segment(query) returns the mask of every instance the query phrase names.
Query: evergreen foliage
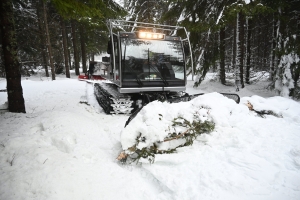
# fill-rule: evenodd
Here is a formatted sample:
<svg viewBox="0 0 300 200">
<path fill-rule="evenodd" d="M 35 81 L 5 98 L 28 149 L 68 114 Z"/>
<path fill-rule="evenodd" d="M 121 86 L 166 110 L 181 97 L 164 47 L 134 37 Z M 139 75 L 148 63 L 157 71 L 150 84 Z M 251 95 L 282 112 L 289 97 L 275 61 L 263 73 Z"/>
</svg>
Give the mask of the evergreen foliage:
<svg viewBox="0 0 300 200">
<path fill-rule="evenodd" d="M 253 111 L 259 115 L 257 116 L 263 117 L 261 118 L 265 118 L 265 115 L 272 115 L 276 117 L 280 118 L 284 117 L 282 115 L 275 112 L 271 110 L 258 110 L 254 109 L 253 105 L 248 101 L 246 104 L 246 105 L 249 109 L 249 110 Z"/>
<path fill-rule="evenodd" d="M 47 38 L 45 27 L 47 24 L 49 33 L 49 37 L 53 60 L 54 69 L 54 73 L 65 73 L 68 78 L 68 70 L 76 65 L 79 73 L 79 59 L 82 55 L 76 59 L 76 63 L 74 63 L 75 52 L 80 51 L 81 47 L 79 44 L 75 44 L 77 49 L 74 50 L 72 39 L 79 43 L 80 38 L 80 34 L 75 34 L 77 38 L 72 38 L 71 29 L 71 20 L 75 20 L 77 24 L 75 32 L 79 33 L 79 25 L 83 26 L 85 33 L 84 42 L 86 50 L 85 60 L 93 59 L 93 56 L 105 51 L 108 38 L 108 34 L 106 26 L 106 20 L 110 18 L 118 18 L 125 16 L 126 12 L 121 6 L 114 1 L 108 0 L 103 1 L 91 0 L 87 1 L 67 0 L 53 0 L 49 1 L 39 0 L 27 0 L 23 1 L 13 1 L 14 15 L 16 23 L 16 35 L 18 46 L 18 54 L 21 65 L 21 72 L 23 76 L 29 76 L 37 66 L 43 66 L 45 69 L 45 75 L 48 76 L 49 59 L 46 40 Z M 47 23 L 44 20 L 44 13 L 42 3 L 45 4 L 47 15 Z M 61 24 L 64 21 L 66 38 L 64 39 L 62 35 L 62 28 Z M 66 45 L 66 52 L 62 51 L 64 45 Z M 69 55 L 65 56 L 66 53 Z"/>
<path fill-rule="evenodd" d="M 124 19 L 136 21 L 185 26 L 189 32 L 194 60 L 187 60 L 194 63 L 194 72 L 196 76 L 195 86 L 199 85 L 209 71 L 216 72 L 220 75 L 219 79 L 222 84 L 229 85 L 236 84 L 228 75 L 234 73 L 236 78 L 245 86 L 252 84 L 251 77 L 258 71 L 269 71 L 271 83 L 269 89 L 278 89 L 280 94 L 285 95 L 288 87 L 288 95 L 299 98 L 299 90 L 300 65 L 296 60 L 287 65 L 284 61 L 288 56 L 300 57 L 300 0 L 251 0 L 247 1 L 241 0 L 214 0 L 210 1 L 200 0 L 183 1 L 179 0 L 130 0 L 124 1 L 124 8 L 112 0 L 90 0 L 86 1 L 80 0 L 20 0 L 12 1 L 16 32 L 17 53 L 19 60 L 22 76 L 29 76 L 37 66 L 42 66 L 45 71 L 45 76 L 49 76 L 48 68 L 52 61 L 54 73 L 66 73 L 67 78 L 69 68 L 75 68 L 76 74 L 79 75 L 79 62 L 93 60 L 95 55 L 105 51 L 108 37 L 105 21 L 110 18 Z M 245 31 L 238 41 L 237 37 L 240 32 L 236 24 L 238 13 L 244 16 L 240 26 Z M 4 63 L 1 57 L 0 64 L 0 76 L 5 76 Z M 65 25 L 66 38 L 63 37 L 62 32 L 62 18 Z M 285 77 L 290 77 L 290 85 L 283 84 Z M 79 35 L 79 27 L 83 27 L 84 39 Z M 52 50 L 51 62 L 46 46 Z M 46 36 L 45 25 L 47 25 L 50 33 Z M 45 3 L 46 11 L 41 8 L 41 2 Z M 47 23 L 45 23 L 44 12 L 47 12 Z M 52 44 L 47 45 L 46 40 L 47 36 Z M 83 47 L 86 53 L 80 53 Z M 78 42 L 83 39 L 82 45 Z M 244 54 L 239 54 L 242 50 Z M 192 70 L 188 69 L 190 74 Z"/>
<path fill-rule="evenodd" d="M 169 0 L 169 11 L 161 18 L 165 20 L 179 20 L 180 25 L 187 27 L 190 32 L 190 39 L 194 56 L 194 62 L 196 77 L 195 86 L 199 85 L 208 71 L 218 71 L 222 84 L 231 84 L 228 76 L 224 78 L 224 72 L 234 72 L 236 76 L 236 80 L 240 81 L 242 86 L 247 86 L 247 84 L 252 84 L 250 77 L 258 71 L 269 71 L 272 82 L 271 88 L 275 88 L 275 81 L 280 77 L 284 77 L 285 75 L 275 75 L 279 73 L 291 73 L 295 88 L 299 88 L 299 65 L 294 63 L 291 70 L 280 70 L 279 67 L 281 56 L 293 53 L 299 55 L 300 20 L 300 0 L 289 1 L 285 0 L 277 0 L 273 1 L 265 0 L 253 0 L 249 1 L 239 0 L 229 0 L 223 1 L 219 0 L 207 1 L 200 0 L 200 1 L 193 0 L 189 1 Z M 243 21 L 237 22 L 237 16 L 244 16 Z M 291 90 L 290 95 L 295 96 L 294 88 L 290 88 Z M 236 24 L 240 24 L 239 28 Z M 289 42 L 286 44 L 287 38 Z"/>
<path fill-rule="evenodd" d="M 17 57 L 14 66 L 18 71 L 13 73 L 21 76 L 29 76 L 37 67 L 42 66 L 45 71 L 45 76 L 49 77 L 48 69 L 50 68 L 52 80 L 55 80 L 55 74 L 60 73 L 65 73 L 66 77 L 70 78 L 69 68 L 76 67 L 76 74 L 79 75 L 79 67 L 80 57 L 78 52 L 82 49 L 85 49 L 81 56 L 82 63 L 84 66 L 89 59 L 93 60 L 95 55 L 105 50 L 104 44 L 107 44 L 108 34 L 105 23 L 108 18 L 119 18 L 125 15 L 126 11 L 118 4 L 114 1 L 110 0 L 102 0 L 104 1 L 92 0 L 85 1 L 79 0 L 27 0 L 21 1 L 18 0 L 14 1 L 5 1 L 5 3 L 11 4 L 11 16 L 6 18 L 16 21 L 13 41 L 7 39 L 1 44 L 8 43 L 13 46 L 14 53 Z M 9 67 L 1 55 L 0 63 L 0 76 L 9 78 L 10 71 L 13 67 Z M 15 102 L 24 102 L 22 95 L 22 91 L 21 86 L 14 91 L 18 90 L 20 95 L 14 95 L 15 99 L 9 99 L 10 103 Z M 84 36 L 75 33 L 79 32 L 79 26 L 84 30 Z M 20 112 L 25 112 L 25 108 L 23 104 L 23 108 L 15 106 Z M 4 35 L 6 30 L 2 29 L 0 35 Z M 71 28 L 71 21 L 78 26 L 72 26 L 73 30 Z M 77 44 L 81 38 L 82 45 Z M 21 84 L 22 83 L 14 84 L 15 86 Z M 1 50 L 1 54 L 6 53 Z"/>
<path fill-rule="evenodd" d="M 152 23 L 161 23 L 165 24 L 166 23 L 161 20 L 163 14 L 167 11 L 168 7 L 167 1 L 165 0 L 127 0 L 125 4 L 125 8 L 128 10 L 129 14 L 126 18 L 130 21 L 134 21 Z"/>
<path fill-rule="evenodd" d="M 116 2 L 109 0 L 105 0 L 101 1 L 95 0 L 84 1 L 80 0 L 81 1 L 75 0 L 51 0 L 51 1 L 56 9 L 60 15 L 66 19 L 67 19 L 96 18 L 101 19 L 105 21 L 106 19 L 111 17 L 115 17 L 121 14 L 125 14 L 125 12 L 122 7 L 117 4 Z M 100 19 L 99 22 L 101 22 Z"/>
<path fill-rule="evenodd" d="M 140 148 L 142 149 L 136 147 L 141 143 L 144 143 L 147 139 L 140 134 L 136 139 L 136 143 L 125 151 L 121 153 L 117 159 L 124 163 L 127 162 L 129 163 L 134 162 L 138 162 L 141 158 L 148 159 L 149 162 L 152 163 L 154 162 L 156 154 L 166 154 L 175 153 L 177 148 L 187 146 L 191 146 L 195 140 L 199 135 L 212 132 L 216 125 L 212 122 L 207 120 L 203 122 L 196 114 L 192 121 L 187 120 L 182 117 L 178 117 L 173 120 L 171 127 L 169 127 L 167 137 L 165 137 L 163 141 L 156 141 L 151 145 L 146 147 Z M 177 147 L 166 149 L 168 150 L 163 150 L 159 149 L 159 145 L 165 142 L 175 141 L 173 140 L 180 140 L 180 145 L 176 146 Z M 182 127 L 185 131 L 178 132 L 177 129 L 182 130 Z"/>
</svg>

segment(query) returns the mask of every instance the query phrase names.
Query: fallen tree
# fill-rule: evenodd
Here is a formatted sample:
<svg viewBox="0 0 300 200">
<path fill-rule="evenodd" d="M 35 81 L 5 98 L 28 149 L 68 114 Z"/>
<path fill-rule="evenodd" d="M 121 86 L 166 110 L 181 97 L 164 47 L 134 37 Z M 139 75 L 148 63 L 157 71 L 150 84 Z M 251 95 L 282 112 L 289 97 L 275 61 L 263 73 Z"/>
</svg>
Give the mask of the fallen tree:
<svg viewBox="0 0 300 200">
<path fill-rule="evenodd" d="M 202 121 L 196 113 L 192 121 L 187 120 L 182 117 L 178 117 L 173 120 L 167 131 L 167 136 L 162 140 L 158 140 L 147 146 L 140 148 L 139 144 L 146 142 L 147 138 L 141 133 L 136 139 L 136 143 L 132 146 L 125 150 L 120 153 L 117 159 L 123 163 L 127 162 L 131 163 L 132 162 L 138 162 L 141 158 L 148 159 L 149 162 L 153 164 L 156 154 L 168 154 L 176 152 L 176 149 L 181 147 L 186 146 L 192 145 L 194 141 L 199 135 L 213 131 L 216 125 L 211 121 L 208 120 Z M 174 143 L 172 144 L 165 145 L 165 143 Z M 160 114 L 159 118 L 163 117 Z M 168 148 L 164 147 L 168 145 Z"/>
</svg>

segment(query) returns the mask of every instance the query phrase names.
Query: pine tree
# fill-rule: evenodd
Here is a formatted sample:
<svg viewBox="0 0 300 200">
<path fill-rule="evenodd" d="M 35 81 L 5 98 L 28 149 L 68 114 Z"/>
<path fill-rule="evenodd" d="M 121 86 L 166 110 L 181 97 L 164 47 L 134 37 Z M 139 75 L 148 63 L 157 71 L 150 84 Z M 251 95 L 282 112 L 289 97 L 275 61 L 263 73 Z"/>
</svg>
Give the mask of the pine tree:
<svg viewBox="0 0 300 200">
<path fill-rule="evenodd" d="M 236 38 L 236 80 L 237 87 L 238 89 L 241 85 L 241 88 L 244 88 L 244 78 L 243 74 L 244 70 L 244 43 L 245 45 L 244 38 L 244 33 L 245 17 L 244 15 L 241 11 L 237 13 L 237 19 Z"/>
<path fill-rule="evenodd" d="M 291 67 L 293 64 L 298 65 L 300 64 L 299 62 L 299 58 L 297 54 L 290 54 L 286 55 L 283 55 L 280 60 L 277 71 L 275 84 L 275 88 L 281 96 L 286 97 L 290 96 L 291 89 L 292 89 L 295 87 L 291 72 Z"/>
<path fill-rule="evenodd" d="M 149 23 L 158 23 L 161 19 L 162 15 L 167 11 L 167 1 L 165 0 L 128 0 L 126 3 L 125 7 L 129 12 L 129 16 L 126 18 L 130 21 L 135 21 Z M 163 20 L 160 23 L 164 23 Z"/>
<path fill-rule="evenodd" d="M 7 84 L 8 104 L 8 108 L 10 112 L 26 113 L 21 82 L 20 66 L 17 54 L 17 47 L 14 21 L 12 0 L 2 0 L 0 3 L 0 18 L 1 26 L 2 44 L 4 63 L 6 75 Z"/>
<path fill-rule="evenodd" d="M 47 59 L 47 52 L 45 46 L 46 48 L 46 40 L 44 32 L 43 17 L 41 11 L 43 9 L 40 0 L 37 0 L 36 3 L 36 9 L 38 25 L 38 30 L 39 30 L 38 34 L 40 39 L 39 44 L 40 42 L 40 47 L 42 55 L 42 61 L 40 62 L 42 66 L 44 66 L 46 77 L 49 77 L 48 66 L 48 60 L 50 59 Z"/>
<path fill-rule="evenodd" d="M 78 75 L 80 74 L 79 69 L 79 59 L 78 44 L 77 40 L 76 25 L 77 24 L 75 20 L 71 20 L 72 37 L 73 50 L 74 60 L 75 70 L 75 74 Z"/>
<path fill-rule="evenodd" d="M 66 77 L 69 78 L 70 78 L 69 60 L 69 56 L 68 52 L 67 41 L 66 28 L 64 19 L 61 16 L 60 18 L 61 25 L 62 37 L 63 42 L 64 58 L 65 67 Z"/>
<path fill-rule="evenodd" d="M 294 0 L 290 2 L 287 2 L 283 0 L 277 0 L 272 3 L 266 1 L 262 1 L 268 6 L 273 9 L 274 16 L 273 35 L 272 55 L 271 74 L 272 72 L 271 78 L 273 78 L 273 87 L 278 91 L 280 95 L 285 96 L 295 96 L 299 92 L 295 92 L 295 89 L 299 90 L 298 89 L 299 71 L 300 69 L 298 60 L 300 52 L 299 50 L 300 46 L 299 39 L 299 31 L 300 5 L 300 0 Z"/>
<path fill-rule="evenodd" d="M 107 18 L 117 18 L 125 15 L 126 11 L 113 1 L 109 0 L 100 1 L 92 0 L 87 1 L 67 0 L 63 1 L 59 0 L 51 0 L 57 11 L 65 20 L 71 20 L 72 34 L 73 49 L 74 55 L 75 69 L 76 75 L 79 75 L 79 46 L 77 42 L 77 34 L 76 32 L 78 29 L 79 35 L 83 72 L 87 73 L 87 68 L 86 64 L 87 58 L 87 44 L 89 44 L 89 39 L 87 34 L 86 36 L 86 29 L 92 27 L 95 29 L 99 28 L 102 29 L 105 25 Z M 102 39 L 102 37 L 98 37 Z"/>
<path fill-rule="evenodd" d="M 219 49 L 220 53 L 220 80 L 223 85 L 227 84 L 226 83 L 225 66 L 225 27 L 222 27 L 219 32 L 220 32 L 220 36 L 219 41 L 220 39 L 220 45 Z"/>
<path fill-rule="evenodd" d="M 246 51 L 246 67 L 245 78 L 245 82 L 248 84 L 250 84 L 250 76 L 251 60 L 251 43 L 252 29 L 252 25 L 253 21 L 251 17 L 248 17 L 247 20 L 247 34 Z"/>
<path fill-rule="evenodd" d="M 41 0 L 43 11 L 43 19 L 45 27 L 46 39 L 46 45 L 48 52 L 48 56 L 50 65 L 51 73 L 52 80 L 55 80 L 55 72 L 53 58 L 52 49 L 49 30 L 48 26 L 47 11 L 45 2 L 42 0 Z"/>
</svg>

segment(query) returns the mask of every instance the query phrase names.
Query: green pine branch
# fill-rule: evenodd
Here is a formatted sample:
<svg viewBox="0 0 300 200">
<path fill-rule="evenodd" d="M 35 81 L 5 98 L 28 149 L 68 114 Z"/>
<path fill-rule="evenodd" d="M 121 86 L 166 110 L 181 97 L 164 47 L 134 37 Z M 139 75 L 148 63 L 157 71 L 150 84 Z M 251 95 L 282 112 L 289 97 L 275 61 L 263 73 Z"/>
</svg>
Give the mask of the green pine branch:
<svg viewBox="0 0 300 200">
<path fill-rule="evenodd" d="M 177 148 L 187 146 L 191 146 L 195 140 L 199 135 L 212 132 L 216 125 L 212 122 L 207 120 L 203 122 L 197 117 L 191 122 L 182 117 L 178 117 L 173 120 L 171 127 L 169 127 L 169 132 L 166 138 L 162 141 L 156 141 L 150 146 L 139 149 L 137 148 L 138 144 L 147 140 L 141 133 L 136 139 L 136 144 L 129 148 L 128 148 L 126 152 L 124 151 L 118 156 L 117 160 L 123 163 L 127 163 L 138 162 L 141 158 L 148 159 L 149 162 L 152 163 L 154 162 L 156 154 L 168 154 L 175 153 Z M 185 141 L 183 144 L 171 149 L 165 150 L 159 150 L 158 145 L 164 142 L 169 142 L 173 140 L 177 140 L 179 139 L 184 139 Z M 178 133 L 176 131 L 177 127 L 182 127 L 186 129 L 186 131 Z M 175 130 L 171 132 L 170 130 Z"/>
</svg>

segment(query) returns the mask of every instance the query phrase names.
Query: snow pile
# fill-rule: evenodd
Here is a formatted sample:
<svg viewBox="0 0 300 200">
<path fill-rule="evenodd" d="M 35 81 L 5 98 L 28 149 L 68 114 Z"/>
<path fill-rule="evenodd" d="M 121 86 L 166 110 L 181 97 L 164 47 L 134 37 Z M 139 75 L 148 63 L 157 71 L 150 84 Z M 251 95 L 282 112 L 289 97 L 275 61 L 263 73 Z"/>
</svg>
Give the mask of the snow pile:
<svg viewBox="0 0 300 200">
<path fill-rule="evenodd" d="M 154 199 L 159 191 L 152 181 L 144 182 L 148 175 L 141 176 L 141 171 L 120 167 L 115 161 L 116 154 L 120 151 L 119 132 L 123 127 L 128 116 L 117 116 L 105 115 L 94 99 L 92 85 L 81 81 L 56 78 L 56 81 L 36 81 L 26 80 L 22 81 L 27 114 L 21 114 L 4 112 L 0 114 L 0 193 L 0 200 L 35 199 L 39 200 L 48 199 L 63 200 L 68 199 L 96 199 L 133 199 L 137 196 L 147 195 L 149 199 Z M 82 94 L 86 96 L 91 106 L 79 103 Z M 137 187 L 141 188 L 141 192 L 134 192 Z M 126 186 L 130 180 L 135 180 L 130 183 L 130 187 Z M 2 81 L 0 87 L 4 86 L 6 82 Z M 7 99 L 1 96 L 1 101 Z"/>
<path fill-rule="evenodd" d="M 239 105 L 217 93 L 212 93 L 201 96 L 189 102 L 174 104 L 154 102 L 146 106 L 130 124 L 124 129 L 128 116 L 118 115 L 106 115 L 98 105 L 93 95 L 93 85 L 73 79 L 59 78 L 55 81 L 41 80 L 30 76 L 30 80 L 22 80 L 27 114 L 8 113 L 4 111 L 0 111 L 0 199 L 11 200 L 26 199 L 53 199 L 58 200 L 71 199 L 75 200 L 84 199 L 94 200 L 101 199 L 128 199 L 132 200 L 149 199 L 183 199 L 264 200 L 300 199 L 300 103 L 281 97 L 264 98 L 260 96 L 243 97 Z M 215 130 L 208 134 L 199 135 L 192 146 L 178 148 L 176 153 L 156 155 L 154 164 L 144 161 L 137 164 L 121 165 L 115 159 L 122 150 L 122 145 L 130 146 L 133 139 L 139 131 L 145 133 L 149 139 L 161 138 L 173 118 L 179 115 L 191 120 L 196 112 L 204 120 L 212 120 L 215 124 Z M 270 115 L 259 116 L 256 112 L 250 111 L 246 105 L 249 101 L 256 110 L 271 110 L 282 117 Z M 0 95 L 0 105 L 5 104 L 7 96 L 3 91 Z M 80 103 L 81 96 L 85 96 L 89 105 Z M 5 88 L 5 80 L 0 80 L 0 88 Z M 210 88 L 209 82 L 201 88 Z M 197 92 L 189 81 L 190 89 Z"/>
<path fill-rule="evenodd" d="M 220 123 L 227 123 L 225 119 L 229 116 L 230 111 L 235 104 L 234 100 L 228 100 L 219 93 L 213 93 L 198 97 L 189 102 L 182 102 L 174 104 L 156 101 L 151 103 L 144 107 L 126 128 L 122 131 L 121 138 L 122 147 L 125 150 L 135 145 L 137 138 L 143 138 L 143 141 L 138 144 L 137 148 L 141 149 L 145 147 L 149 147 L 154 143 L 157 145 L 159 150 L 168 150 L 176 147 L 182 144 L 183 141 L 177 141 L 163 142 L 169 134 L 171 132 L 178 134 L 185 132 L 187 128 L 179 127 L 174 127 L 172 126 L 174 119 L 183 118 L 191 123 L 195 119 L 202 122 L 209 121 Z M 224 101 L 220 101 L 223 97 Z"/>
<path fill-rule="evenodd" d="M 212 121 L 218 126 L 226 127 L 239 122 L 243 118 L 249 115 L 250 112 L 247 106 L 245 106 L 247 102 L 251 103 L 254 107 L 256 111 L 272 111 L 276 117 L 284 115 L 285 118 L 291 118 L 296 122 L 300 122 L 300 110 L 297 109 L 298 103 L 292 101 L 288 104 L 283 104 L 287 100 L 279 97 L 267 99 L 257 96 L 243 98 L 242 104 L 237 104 L 232 100 L 228 99 L 219 93 L 210 93 L 196 98 L 189 102 L 184 102 L 173 104 L 156 101 L 151 103 L 144 107 L 126 128 L 122 131 L 121 138 L 121 142 L 123 150 L 127 150 L 136 144 L 138 138 L 143 138 L 143 141 L 138 143 L 137 148 L 141 149 L 145 147 L 149 147 L 154 143 L 162 150 L 168 150 L 175 147 L 170 143 L 161 143 L 168 135 L 175 119 L 179 117 L 191 122 L 196 118 L 202 121 Z M 179 134 L 187 130 L 178 128 L 179 130 L 174 129 L 175 134 Z M 178 142 L 176 146 L 178 146 L 183 143 Z"/>
<path fill-rule="evenodd" d="M 216 125 L 215 131 L 210 134 L 200 135 L 193 146 L 177 148 L 177 153 L 171 154 L 157 154 L 153 165 L 149 164 L 148 160 L 144 160 L 142 166 L 150 172 L 167 190 L 160 194 L 162 199 L 261 199 L 298 199 L 300 195 L 300 147 L 299 143 L 300 135 L 300 108 L 298 102 L 280 97 L 275 97 L 267 99 L 257 96 L 242 98 L 241 103 L 237 104 L 233 101 L 217 93 L 211 93 L 199 97 L 189 102 L 174 104 L 155 102 L 148 104 L 122 132 L 121 141 L 124 150 L 135 142 L 136 137 L 139 132 L 151 141 L 163 138 L 172 119 L 178 115 L 188 118 L 192 118 L 194 113 L 203 108 L 210 108 L 208 114 L 204 111 L 204 119 L 212 119 Z M 254 112 L 249 110 L 245 103 L 250 102 L 257 111 L 270 110 L 282 116 L 282 118 L 271 115 L 261 116 Z M 162 116 L 163 120 L 158 120 L 158 118 Z"/>
</svg>

